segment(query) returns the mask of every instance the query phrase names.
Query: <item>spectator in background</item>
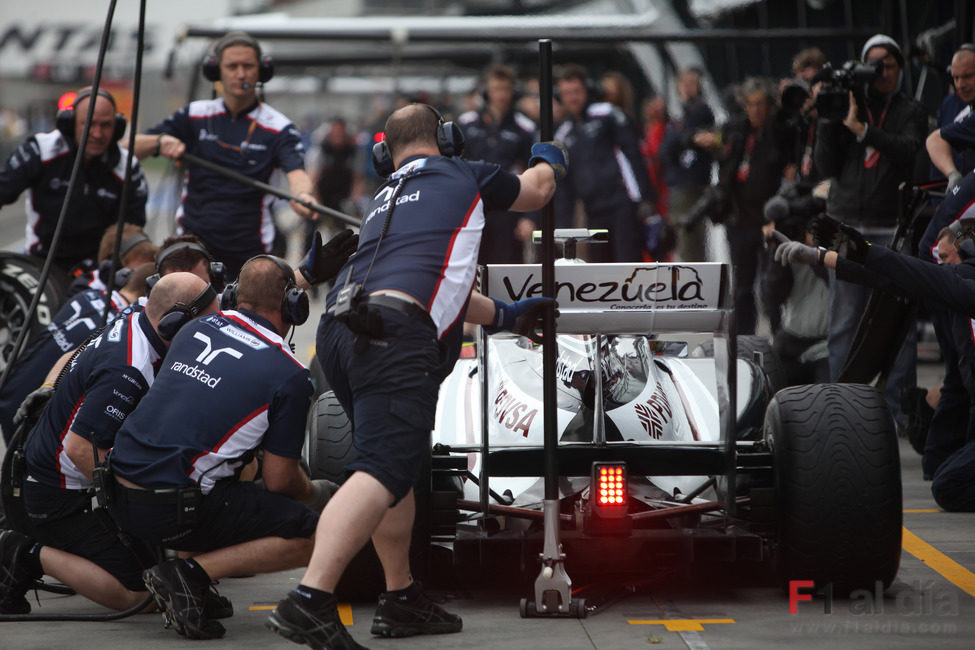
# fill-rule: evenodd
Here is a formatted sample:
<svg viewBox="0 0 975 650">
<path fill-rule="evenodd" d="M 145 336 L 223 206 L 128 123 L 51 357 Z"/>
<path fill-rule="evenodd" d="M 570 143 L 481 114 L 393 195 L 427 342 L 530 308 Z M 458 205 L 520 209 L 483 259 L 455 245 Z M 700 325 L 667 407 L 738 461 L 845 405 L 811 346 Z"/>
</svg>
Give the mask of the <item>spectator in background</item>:
<svg viewBox="0 0 975 650">
<path fill-rule="evenodd" d="M 644 121 L 643 138 L 641 142 L 641 152 L 644 157 L 647 167 L 651 185 L 656 194 L 655 208 L 658 213 L 664 216 L 668 216 L 668 188 L 665 182 L 663 165 L 660 155 L 660 149 L 667 133 L 669 119 L 666 110 L 666 104 L 663 96 L 657 95 L 647 99 L 643 103 L 643 111 Z"/>
<path fill-rule="evenodd" d="M 538 138 L 536 126 L 529 118 L 515 109 L 515 72 L 507 66 L 494 65 L 487 70 L 482 95 L 483 105 L 479 110 L 465 112 L 456 120 L 464 135 L 464 159 L 496 163 L 504 170 L 517 174 L 527 168 L 530 147 Z M 530 215 L 506 211 L 497 211 L 486 215 L 478 259 L 479 264 L 523 263 L 525 242 L 529 241 L 535 224 Z"/>
<path fill-rule="evenodd" d="M 745 118 L 729 123 L 723 136 L 724 147 L 719 176 L 720 193 L 729 200 L 730 213 L 725 226 L 734 272 L 734 287 L 737 330 L 739 334 L 754 334 L 757 323 L 756 295 L 754 287 L 760 265 L 764 263 L 764 238 L 762 232 L 765 202 L 775 194 L 781 184 L 788 161 L 787 139 L 772 114 L 774 103 L 768 85 L 762 80 L 752 77 L 745 80 L 740 89 L 740 100 L 745 110 Z"/>
<path fill-rule="evenodd" d="M 814 157 L 816 167 L 822 178 L 832 178 L 827 203 L 827 213 L 853 227 L 875 244 L 890 244 L 895 230 L 899 184 L 911 181 L 916 157 L 927 131 L 927 116 L 923 107 L 901 91 L 904 57 L 897 43 L 887 35 L 879 34 L 868 39 L 862 50 L 861 60 L 883 66 L 880 75 L 870 83 L 861 97 L 866 105 L 860 106 L 851 91 L 849 111 L 842 121 L 821 121 L 817 129 Z M 869 290 L 859 285 L 837 280 L 834 273 L 830 273 L 831 296 L 829 341 L 831 381 L 838 380 L 845 365 L 869 297 Z M 916 328 L 910 327 L 903 347 L 894 363 L 884 396 L 900 427 L 905 426 L 901 406 L 901 389 L 913 389 L 916 383 Z"/>
<path fill-rule="evenodd" d="M 602 99 L 607 102 L 619 108 L 631 121 L 631 125 L 636 129 L 638 123 L 634 111 L 634 95 L 631 83 L 622 73 L 611 71 L 604 74 L 601 80 Z"/>
<path fill-rule="evenodd" d="M 714 117 L 710 108 L 701 96 L 700 71 L 693 69 L 687 69 L 680 72 L 677 79 L 677 91 L 682 104 L 682 115 L 671 123 L 660 151 L 660 157 L 664 170 L 664 176 L 668 190 L 669 216 L 676 229 L 676 254 L 679 261 L 703 261 L 707 259 L 706 240 L 708 224 L 702 218 L 692 219 L 692 208 L 711 181 L 712 157 L 708 147 L 714 140 L 710 140 L 705 144 L 699 144 L 693 137 L 700 131 L 712 128 L 714 124 Z"/>
<path fill-rule="evenodd" d="M 351 197 L 355 180 L 354 170 L 356 147 L 355 139 L 349 134 L 345 120 L 340 117 L 332 120 L 320 145 L 319 167 L 312 173 L 312 181 L 317 199 L 322 205 L 344 213 L 344 202 Z M 310 248 L 312 236 L 318 225 L 312 221 L 305 221 L 306 236 L 305 248 Z"/>
<path fill-rule="evenodd" d="M 641 210 L 649 214 L 654 196 L 644 161 L 639 150 L 639 137 L 622 111 L 608 102 L 593 102 L 587 74 L 580 65 L 566 65 L 558 78 L 559 102 L 565 112 L 565 119 L 555 132 L 555 139 L 564 143 L 573 162 L 565 182 L 560 183 L 556 195 L 556 225 L 563 228 L 572 224 L 576 198 L 582 201 L 588 228 L 608 228 L 609 244 L 592 246 L 589 253 L 590 261 L 628 262 L 641 260 L 642 226 L 638 217 Z"/>
</svg>

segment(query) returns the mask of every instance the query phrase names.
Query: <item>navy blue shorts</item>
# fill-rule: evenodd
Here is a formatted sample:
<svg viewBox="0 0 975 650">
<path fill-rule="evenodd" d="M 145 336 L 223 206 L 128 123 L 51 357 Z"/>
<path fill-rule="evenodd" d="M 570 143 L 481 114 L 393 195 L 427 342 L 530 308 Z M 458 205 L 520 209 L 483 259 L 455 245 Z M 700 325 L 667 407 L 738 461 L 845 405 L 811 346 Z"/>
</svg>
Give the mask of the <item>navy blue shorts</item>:
<svg viewBox="0 0 975 650">
<path fill-rule="evenodd" d="M 88 507 L 91 499 L 79 491 L 50 487 L 34 482 L 27 482 L 24 489 L 25 504 L 34 526 L 37 541 L 44 545 L 59 549 L 90 560 L 112 575 L 128 589 L 135 591 L 146 591 L 141 572 L 155 563 L 154 555 L 144 543 L 136 539 L 129 539 L 126 544 L 119 537 L 106 513 L 92 512 Z M 42 513 L 48 503 L 57 503 L 62 513 L 73 512 L 51 519 Z"/>
<path fill-rule="evenodd" d="M 204 552 L 227 547 L 266 537 L 309 538 L 314 534 L 319 519 L 316 512 L 289 497 L 271 492 L 250 482 L 231 480 L 218 481 L 209 494 L 203 497 L 197 509 L 196 522 L 190 527 L 180 525 L 175 503 L 161 504 L 136 503 L 131 496 L 134 491 L 117 484 L 114 501 L 110 510 L 118 525 L 125 531 L 144 540 L 177 550 Z"/>
<path fill-rule="evenodd" d="M 407 494 L 417 480 L 425 456 L 430 455 L 430 433 L 434 427 L 439 386 L 448 369 L 433 324 L 385 307 L 377 307 L 381 312 L 384 323 L 383 339 L 369 339 L 366 350 L 355 352 L 356 335 L 345 325 L 327 314 L 322 318 L 317 335 L 317 354 L 330 386 L 351 421 L 356 458 L 346 469 L 350 472 L 363 471 L 375 478 L 393 494 L 395 504 Z"/>
</svg>

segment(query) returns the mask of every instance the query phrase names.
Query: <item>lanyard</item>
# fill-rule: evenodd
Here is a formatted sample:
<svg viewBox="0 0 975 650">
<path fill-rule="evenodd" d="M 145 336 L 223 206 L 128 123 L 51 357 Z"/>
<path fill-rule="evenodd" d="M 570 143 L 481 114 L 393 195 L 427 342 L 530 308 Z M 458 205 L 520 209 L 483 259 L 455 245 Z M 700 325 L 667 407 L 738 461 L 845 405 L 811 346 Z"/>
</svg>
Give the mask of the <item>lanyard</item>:
<svg viewBox="0 0 975 650">
<path fill-rule="evenodd" d="M 882 127 L 885 118 L 891 102 L 893 96 L 889 96 L 886 101 L 884 108 L 880 116 L 879 120 L 875 125 L 872 113 L 868 105 L 866 108 L 868 119 L 871 126 L 875 126 L 878 128 Z"/>
</svg>

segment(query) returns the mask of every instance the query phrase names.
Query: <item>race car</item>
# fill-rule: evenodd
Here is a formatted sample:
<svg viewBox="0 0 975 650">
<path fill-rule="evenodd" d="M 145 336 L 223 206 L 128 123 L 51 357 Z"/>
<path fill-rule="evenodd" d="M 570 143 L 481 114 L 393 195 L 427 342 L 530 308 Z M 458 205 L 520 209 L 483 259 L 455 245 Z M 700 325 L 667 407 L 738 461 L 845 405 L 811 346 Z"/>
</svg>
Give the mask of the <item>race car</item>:
<svg viewBox="0 0 975 650">
<path fill-rule="evenodd" d="M 558 521 L 550 521 L 545 509 L 544 381 L 541 347 L 520 336 L 483 334 L 469 346 L 441 387 L 429 467 L 417 488 L 416 559 L 430 562 L 423 549 L 432 545 L 455 570 L 467 565 L 496 567 L 500 557 L 513 554 L 522 570 L 543 564 L 534 599 L 522 601 L 523 616 L 544 609 L 584 616 L 584 605 L 572 600 L 562 569 L 610 579 L 628 579 L 670 565 L 706 560 L 762 562 L 776 567 L 780 580 L 810 580 L 835 594 L 890 585 L 899 566 L 901 525 L 900 465 L 893 421 L 879 391 L 863 384 L 790 386 L 774 393 L 759 353 L 736 359 L 730 266 L 717 263 L 586 264 L 564 259 L 555 265 L 558 308 L 556 383 Z M 305 456 L 314 476 L 341 481 L 354 451 L 349 423 L 330 392 L 318 399 L 310 416 Z M 481 268 L 481 291 L 508 302 L 541 293 L 539 265 L 502 265 Z M 587 240 L 589 232 L 556 231 L 556 242 Z M 703 340 L 713 341 L 713 356 L 691 356 Z M 555 533 L 558 548 L 545 548 Z M 754 337 L 742 348 L 756 349 Z"/>
</svg>

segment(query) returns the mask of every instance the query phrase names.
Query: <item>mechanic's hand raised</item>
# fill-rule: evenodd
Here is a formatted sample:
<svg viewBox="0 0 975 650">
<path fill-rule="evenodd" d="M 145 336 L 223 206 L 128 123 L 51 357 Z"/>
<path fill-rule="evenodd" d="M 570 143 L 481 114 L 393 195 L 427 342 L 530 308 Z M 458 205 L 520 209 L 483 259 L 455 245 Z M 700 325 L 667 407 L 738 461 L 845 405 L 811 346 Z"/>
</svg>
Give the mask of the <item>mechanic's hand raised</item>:
<svg viewBox="0 0 975 650">
<path fill-rule="evenodd" d="M 778 231 L 772 230 L 772 238 L 778 242 L 774 252 L 774 260 L 784 266 L 792 264 L 799 264 L 814 265 L 819 263 L 820 253 L 820 249 L 806 245 L 800 242 L 790 240 L 785 235 Z"/>
<path fill-rule="evenodd" d="M 13 417 L 13 424 L 17 427 L 26 420 L 29 422 L 36 419 L 48 402 L 54 391 L 54 387 L 50 385 L 43 385 L 26 396 L 16 411 Z"/>
<path fill-rule="evenodd" d="M 306 255 L 305 261 L 299 270 L 311 286 L 333 279 L 338 273 L 352 254 L 356 251 L 358 244 L 358 236 L 350 229 L 345 229 L 323 245 L 321 234 L 318 230 L 314 234 L 311 248 Z"/>
<path fill-rule="evenodd" d="M 529 338 L 536 343 L 543 343 L 542 339 L 536 332 L 541 326 L 541 322 L 547 308 L 555 306 L 555 301 L 550 298 L 542 297 L 528 298 L 512 303 L 506 303 L 492 297 L 491 299 L 495 305 L 495 317 L 492 325 L 485 326 L 488 333 L 492 334 L 502 331 L 509 331 Z"/>
<path fill-rule="evenodd" d="M 534 143 L 530 149 L 531 155 L 529 162 L 530 167 L 540 162 L 546 162 L 552 167 L 555 173 L 556 182 L 564 179 L 567 173 L 569 162 L 568 152 L 563 143 L 556 141 Z"/>
</svg>

